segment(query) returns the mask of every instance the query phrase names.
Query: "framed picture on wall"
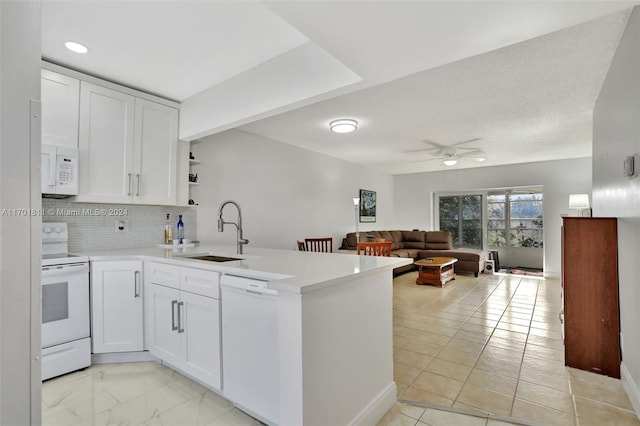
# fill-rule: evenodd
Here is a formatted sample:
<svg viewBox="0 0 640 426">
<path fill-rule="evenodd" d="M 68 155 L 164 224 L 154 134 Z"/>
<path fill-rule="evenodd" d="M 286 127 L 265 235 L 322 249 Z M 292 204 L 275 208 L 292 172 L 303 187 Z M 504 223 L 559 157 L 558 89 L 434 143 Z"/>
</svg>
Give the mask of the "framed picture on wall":
<svg viewBox="0 0 640 426">
<path fill-rule="evenodd" d="M 376 222 L 376 192 L 374 191 L 360 189 L 360 211 L 359 220 L 361 223 L 368 222 Z"/>
</svg>

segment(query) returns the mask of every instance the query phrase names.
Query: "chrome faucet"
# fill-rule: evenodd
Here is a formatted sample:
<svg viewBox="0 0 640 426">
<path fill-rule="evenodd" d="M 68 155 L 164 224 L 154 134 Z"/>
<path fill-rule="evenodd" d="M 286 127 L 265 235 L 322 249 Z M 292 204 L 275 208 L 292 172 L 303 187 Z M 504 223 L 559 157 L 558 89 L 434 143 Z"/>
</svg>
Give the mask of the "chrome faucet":
<svg viewBox="0 0 640 426">
<path fill-rule="evenodd" d="M 249 240 L 243 238 L 242 222 L 241 209 L 237 202 L 229 200 L 222 203 L 219 208 L 218 215 L 218 231 L 223 233 L 225 224 L 230 224 L 235 226 L 237 230 L 237 254 L 243 254 L 243 245 L 248 244 Z M 233 204 L 236 208 L 238 212 L 238 219 L 237 223 L 231 222 L 225 222 L 223 218 L 223 208 L 228 204 Z"/>
</svg>

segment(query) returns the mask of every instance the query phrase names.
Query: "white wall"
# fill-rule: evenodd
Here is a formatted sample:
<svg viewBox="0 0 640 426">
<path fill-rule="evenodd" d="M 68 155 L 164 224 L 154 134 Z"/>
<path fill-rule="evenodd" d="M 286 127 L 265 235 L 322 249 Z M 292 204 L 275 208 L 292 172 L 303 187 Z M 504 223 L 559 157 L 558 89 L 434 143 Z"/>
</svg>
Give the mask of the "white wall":
<svg viewBox="0 0 640 426">
<path fill-rule="evenodd" d="M 434 193 L 530 186 L 538 185 L 544 187 L 544 269 L 547 276 L 559 276 L 561 269 L 561 243 L 560 238 L 561 214 L 576 214 L 568 209 L 569 193 L 589 193 L 591 186 L 591 158 L 523 164 L 506 166 L 454 170 L 395 176 L 395 211 L 393 227 L 397 229 L 434 229 L 432 222 L 432 202 Z M 500 264 L 507 264 L 516 253 L 500 252 Z"/>
<path fill-rule="evenodd" d="M 635 6 L 598 98 L 594 113 L 593 178 L 593 212 L 595 216 L 618 217 L 619 296 L 623 359 L 622 376 L 623 382 L 637 413 L 640 413 L 640 336 L 637 329 L 640 325 L 640 225 L 640 176 L 631 179 L 623 176 L 623 159 L 627 156 L 640 153 L 640 8 Z"/>
<path fill-rule="evenodd" d="M 41 424 L 40 373 L 39 357 L 40 349 L 40 217 L 31 214 L 17 215 L 13 209 L 36 209 L 40 207 L 39 181 L 40 145 L 40 129 L 37 118 L 31 118 L 30 100 L 40 100 L 40 2 L 26 1 L 0 1 L 0 135 L 0 210 L 4 211 L 0 219 L 0 425 L 18 425 Z"/>
<path fill-rule="evenodd" d="M 199 204 L 197 217 L 198 237 L 201 241 L 235 244 L 236 233 L 233 226 L 226 226 L 223 234 L 217 231 L 217 210 L 222 201 L 231 199 L 240 203 L 243 215 L 244 237 L 250 240 L 250 246 L 272 248 L 295 249 L 297 240 L 307 237 L 334 237 L 334 251 L 339 247 L 346 233 L 355 231 L 355 212 L 352 199 L 359 196 L 359 189 L 377 191 L 377 223 L 359 225 L 361 230 L 390 229 L 394 212 L 393 179 L 391 175 L 331 157 L 236 130 L 230 130 L 205 138 L 202 142 L 192 144 L 192 152 L 203 164 L 192 167 L 192 173 L 197 172 L 200 185 L 192 189 L 191 197 Z M 236 213 L 232 205 L 224 209 L 224 219 L 236 221 Z"/>
</svg>

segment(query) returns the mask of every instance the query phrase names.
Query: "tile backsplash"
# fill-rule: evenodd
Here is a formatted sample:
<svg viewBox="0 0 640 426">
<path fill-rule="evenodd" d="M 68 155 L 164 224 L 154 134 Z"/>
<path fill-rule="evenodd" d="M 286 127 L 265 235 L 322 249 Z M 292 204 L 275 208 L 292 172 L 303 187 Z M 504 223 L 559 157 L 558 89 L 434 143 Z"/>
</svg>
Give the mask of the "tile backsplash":
<svg viewBox="0 0 640 426">
<path fill-rule="evenodd" d="M 183 215 L 183 219 L 186 239 L 197 240 L 196 224 L 197 220 L 197 209 L 189 207 L 153 206 L 107 204 L 76 203 L 66 199 L 54 199 L 42 198 L 42 206 L 44 213 L 43 222 L 68 222 L 69 238 L 69 252 L 77 252 L 110 249 L 148 247 L 153 247 L 163 242 L 163 233 L 165 225 L 166 214 L 170 213 L 174 236 L 177 234 L 176 227 L 179 213 Z M 125 221 L 125 231 L 116 231 L 117 223 L 121 220 Z"/>
</svg>

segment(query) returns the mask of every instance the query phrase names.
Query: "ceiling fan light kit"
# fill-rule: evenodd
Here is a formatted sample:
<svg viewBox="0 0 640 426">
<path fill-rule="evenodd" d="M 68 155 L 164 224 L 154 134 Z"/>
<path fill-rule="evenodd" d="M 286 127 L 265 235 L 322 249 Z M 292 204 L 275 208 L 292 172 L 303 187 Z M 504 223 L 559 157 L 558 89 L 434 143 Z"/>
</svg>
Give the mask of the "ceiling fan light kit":
<svg viewBox="0 0 640 426">
<path fill-rule="evenodd" d="M 456 165 L 458 161 L 456 158 L 445 158 L 442 163 L 443 165 L 451 167 L 452 166 Z"/>
</svg>

